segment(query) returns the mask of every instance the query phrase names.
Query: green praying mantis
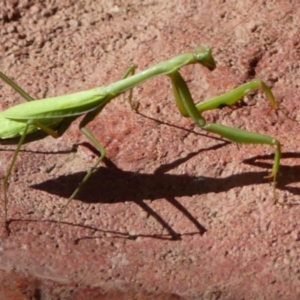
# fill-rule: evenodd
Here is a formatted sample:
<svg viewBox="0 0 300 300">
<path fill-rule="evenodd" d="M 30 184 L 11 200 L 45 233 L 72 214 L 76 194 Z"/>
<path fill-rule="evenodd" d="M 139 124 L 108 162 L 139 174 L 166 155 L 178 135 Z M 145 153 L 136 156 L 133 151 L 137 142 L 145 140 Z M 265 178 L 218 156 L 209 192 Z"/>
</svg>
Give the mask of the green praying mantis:
<svg viewBox="0 0 300 300">
<path fill-rule="evenodd" d="M 138 110 L 131 102 L 133 87 L 153 77 L 160 75 L 167 75 L 171 81 L 176 104 L 181 114 L 186 117 L 190 117 L 196 124 L 206 131 L 214 133 L 231 141 L 239 143 L 266 144 L 275 147 L 275 156 L 272 171 L 268 177 L 273 178 L 274 186 L 279 168 L 281 155 L 281 146 L 278 140 L 270 136 L 214 123 L 207 124 L 201 112 L 233 105 L 249 92 L 261 88 L 271 103 L 271 107 L 277 110 L 281 110 L 269 87 L 262 80 L 254 80 L 224 94 L 197 104 L 193 100 L 187 84 L 179 72 L 181 67 L 192 64 L 200 64 L 212 71 L 217 67 L 209 46 L 204 45 L 196 48 L 193 53 L 184 53 L 168 60 L 157 64 L 135 75 L 135 67 L 131 66 L 120 80 L 111 84 L 88 90 L 66 95 L 36 100 L 30 96 L 8 77 L 0 72 L 0 77 L 27 101 L 9 108 L 0 113 L 0 144 L 13 144 L 17 145 L 5 176 L 3 184 L 4 196 L 4 226 L 8 231 L 8 187 L 9 179 L 22 145 L 49 135 L 56 138 L 62 135 L 77 117 L 84 115 L 79 127 L 82 134 L 96 147 L 100 154 L 95 163 L 69 198 L 64 207 L 58 222 L 60 223 L 69 204 L 76 196 L 82 187 L 89 179 L 95 169 L 104 158 L 106 154 L 105 148 L 100 143 L 86 125 L 93 120 L 110 101 L 126 91 L 130 92 L 129 100 L 132 108 Z"/>
</svg>

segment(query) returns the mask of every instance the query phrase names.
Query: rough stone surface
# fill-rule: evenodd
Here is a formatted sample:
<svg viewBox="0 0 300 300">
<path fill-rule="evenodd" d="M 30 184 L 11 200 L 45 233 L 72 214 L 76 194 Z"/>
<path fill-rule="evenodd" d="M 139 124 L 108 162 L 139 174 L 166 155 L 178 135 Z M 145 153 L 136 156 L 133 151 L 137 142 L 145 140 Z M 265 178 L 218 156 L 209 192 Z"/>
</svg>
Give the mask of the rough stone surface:
<svg viewBox="0 0 300 300">
<path fill-rule="evenodd" d="M 97 157 L 78 129 L 79 120 L 58 140 L 49 137 L 25 145 L 11 176 L 9 191 L 9 237 L 3 232 L 0 243 L 0 299 L 300 299 L 300 217 L 299 126 L 280 113 L 275 114 L 262 91 L 248 94 L 238 109 L 225 108 L 204 113 L 207 120 L 274 136 L 282 143 L 283 154 L 276 193 L 278 201 L 297 205 L 292 206 L 275 204 L 270 179 L 263 179 L 271 170 L 274 150 L 271 146 L 233 144 L 200 130 L 191 120 L 181 117 L 174 103 L 168 77 L 162 76 L 147 81 L 134 89 L 134 99 L 140 101 L 140 115 L 131 111 L 125 97 L 121 96 L 109 103 L 89 127 L 107 149 L 107 159 L 97 170 L 83 190 L 67 209 L 60 231 L 57 222 L 67 199 Z M 218 67 L 213 73 L 197 65 L 181 68 L 196 102 L 221 94 L 255 78 L 260 78 L 270 85 L 278 101 L 290 116 L 299 118 L 300 48 L 299 32 L 300 10 L 298 1 L 277 0 L 181 1 L 110 1 L 74 0 L 58 1 L 13 0 L 0 6 L 0 68 L 35 99 L 64 94 L 92 88 L 118 81 L 128 66 L 133 63 L 141 70 L 181 53 L 191 51 L 199 44 L 213 45 Z M 25 100 L 4 83 L 0 81 L 0 111 Z M 3 179 L 15 147 L 0 145 L 0 175 Z"/>
</svg>

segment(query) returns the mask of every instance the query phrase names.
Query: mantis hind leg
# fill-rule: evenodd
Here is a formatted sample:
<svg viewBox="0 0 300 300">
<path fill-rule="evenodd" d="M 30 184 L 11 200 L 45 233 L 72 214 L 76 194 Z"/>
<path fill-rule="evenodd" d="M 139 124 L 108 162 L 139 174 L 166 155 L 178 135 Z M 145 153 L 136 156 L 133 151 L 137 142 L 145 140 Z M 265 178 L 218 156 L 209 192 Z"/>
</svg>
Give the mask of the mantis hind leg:
<svg viewBox="0 0 300 300">
<path fill-rule="evenodd" d="M 47 136 L 50 135 L 54 138 L 58 138 L 60 136 L 68 129 L 70 125 L 78 116 L 73 116 L 75 117 L 71 117 L 63 119 L 58 126 L 56 126 L 55 130 L 47 126 L 43 125 L 40 121 L 36 120 L 28 120 L 21 136 L 18 141 L 14 139 L 12 140 L 17 141 L 13 144 L 17 144 L 17 146 L 10 164 L 5 176 L 3 183 L 4 195 L 4 226 L 7 232 L 9 231 L 8 227 L 7 216 L 7 211 L 8 199 L 7 195 L 8 187 L 8 181 L 10 177 L 13 168 L 16 162 L 18 155 L 23 144 L 27 142 L 32 141 L 38 140 Z M 35 132 L 28 134 L 29 127 L 31 126 L 41 129 Z"/>
<path fill-rule="evenodd" d="M 8 228 L 7 215 L 7 211 L 8 199 L 7 195 L 8 187 L 8 181 L 10 177 L 13 168 L 16 162 L 19 153 L 21 148 L 25 141 L 30 126 L 35 126 L 39 128 L 45 132 L 46 133 L 54 137 L 55 138 L 59 137 L 58 136 L 57 132 L 46 126 L 45 126 L 38 121 L 36 120 L 28 120 L 26 123 L 24 130 L 17 144 L 16 150 L 15 150 L 11 161 L 3 182 L 4 198 L 4 227 L 8 233 L 9 229 Z"/>
<path fill-rule="evenodd" d="M 27 123 L 25 127 L 24 131 L 20 139 L 19 140 L 16 150 L 15 150 L 11 161 L 9 167 L 7 171 L 3 182 L 4 200 L 4 227 L 7 232 L 9 231 L 8 227 L 8 223 L 7 219 L 8 215 L 7 213 L 8 199 L 7 195 L 8 187 L 8 181 L 11 174 L 13 168 L 16 162 L 18 155 L 26 137 L 29 127 L 32 124 Z"/>
</svg>

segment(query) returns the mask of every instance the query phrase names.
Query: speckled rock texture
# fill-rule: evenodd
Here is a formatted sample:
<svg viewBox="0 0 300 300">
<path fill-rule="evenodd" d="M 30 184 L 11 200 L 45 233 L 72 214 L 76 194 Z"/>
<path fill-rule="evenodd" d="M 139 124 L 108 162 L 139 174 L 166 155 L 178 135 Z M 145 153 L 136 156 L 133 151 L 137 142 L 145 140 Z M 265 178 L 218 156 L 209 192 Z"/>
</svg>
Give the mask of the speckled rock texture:
<svg viewBox="0 0 300 300">
<path fill-rule="evenodd" d="M 274 150 L 271 146 L 235 144 L 203 131 L 190 120 L 182 117 L 174 103 L 169 79 L 164 75 L 145 82 L 134 89 L 134 100 L 140 103 L 139 114 L 130 110 L 126 95 L 114 99 L 88 127 L 107 149 L 107 159 L 100 165 L 82 191 L 68 207 L 60 229 L 57 223 L 67 199 L 96 159 L 96 153 L 78 129 L 79 118 L 60 139 L 47 138 L 24 145 L 10 179 L 8 208 L 10 235 L 0 234 L 0 299 L 256 299 L 300 299 L 300 170 L 300 125 L 271 110 L 266 97 L 261 91 L 251 92 L 235 109 L 225 108 L 204 113 L 207 122 L 214 122 L 271 135 L 281 141 L 283 154 L 276 192 L 277 201 L 286 205 L 275 204 L 271 180 L 263 178 L 271 172 Z M 299 119 L 300 75 L 300 7 L 298 1 L 244 0 L 117 1 L 67 0 L 63 1 L 9 0 L 0 4 L 0 70 L 12 78 L 35 99 L 60 95 L 105 85 L 119 80 L 130 64 L 136 64 L 139 71 L 184 52 L 191 52 L 197 45 L 211 44 L 218 66 L 213 73 L 197 65 L 184 67 L 181 72 L 188 84 L 196 102 L 221 94 L 253 79 L 263 79 L 272 89 L 276 98 L 290 116 Z M 0 82 L 0 111 L 25 101 L 5 83 Z M 0 179 L 3 180 L 15 147 L 0 145 Z M 1 189 L 1 212 L 3 212 L 3 194 Z"/>
</svg>

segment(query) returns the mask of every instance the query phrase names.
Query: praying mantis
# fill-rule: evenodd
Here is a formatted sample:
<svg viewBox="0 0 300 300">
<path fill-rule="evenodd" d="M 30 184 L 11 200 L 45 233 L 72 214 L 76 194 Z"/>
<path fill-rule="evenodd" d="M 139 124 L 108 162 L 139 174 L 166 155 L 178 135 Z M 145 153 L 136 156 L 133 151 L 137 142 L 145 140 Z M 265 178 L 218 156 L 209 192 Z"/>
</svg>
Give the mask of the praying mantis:
<svg viewBox="0 0 300 300">
<path fill-rule="evenodd" d="M 4 209 L 4 226 L 8 231 L 8 185 L 10 176 L 23 143 L 34 141 L 48 135 L 57 138 L 63 134 L 76 118 L 84 116 L 79 126 L 81 133 L 96 147 L 100 154 L 95 163 L 69 198 L 64 207 L 58 222 L 60 223 L 69 204 L 76 196 L 82 187 L 89 179 L 95 169 L 104 158 L 106 154 L 106 150 L 86 126 L 90 122 L 95 118 L 110 101 L 126 91 L 130 91 L 129 99 L 132 109 L 137 109 L 131 102 L 133 88 L 146 80 L 159 75 L 166 75 L 170 78 L 176 104 L 181 114 L 186 117 L 190 117 L 196 124 L 206 131 L 217 134 L 233 142 L 241 143 L 266 144 L 275 147 L 275 156 L 272 171 L 268 177 L 273 178 L 275 187 L 276 177 L 280 166 L 281 146 L 278 140 L 270 136 L 214 123 L 207 124 L 201 113 L 207 111 L 233 105 L 249 92 L 261 88 L 269 100 L 272 108 L 277 110 L 281 109 L 269 87 L 262 80 L 254 80 L 238 87 L 224 94 L 197 104 L 193 100 L 187 84 L 179 72 L 180 68 L 192 64 L 199 64 L 213 71 L 216 67 L 216 63 L 213 57 L 211 47 L 204 45 L 198 47 L 191 53 L 183 53 L 168 60 L 157 64 L 135 75 L 135 67 L 131 66 L 120 80 L 111 84 L 88 90 L 60 96 L 35 100 L 7 76 L 0 72 L 0 77 L 27 101 L 9 108 L 0 113 L 0 144 L 17 144 L 16 148 L 3 181 Z"/>
</svg>

